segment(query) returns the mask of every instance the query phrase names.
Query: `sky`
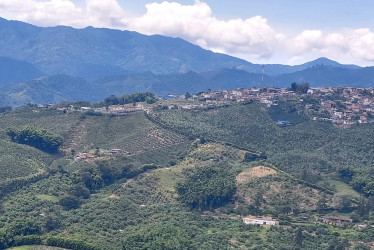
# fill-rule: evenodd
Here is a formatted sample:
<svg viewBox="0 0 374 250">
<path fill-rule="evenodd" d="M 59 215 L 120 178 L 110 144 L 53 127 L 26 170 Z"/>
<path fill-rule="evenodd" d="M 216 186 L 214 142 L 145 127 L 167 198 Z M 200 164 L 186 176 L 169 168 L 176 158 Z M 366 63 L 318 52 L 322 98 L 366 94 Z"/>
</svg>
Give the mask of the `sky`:
<svg viewBox="0 0 374 250">
<path fill-rule="evenodd" d="M 368 0 L 251 0 L 184 0 L 166 1 L 144 0 L 0 0 L 0 16 L 9 20 L 18 20 L 45 27 L 49 26 L 64 25 L 80 28 L 89 26 L 110 28 L 135 31 L 148 35 L 159 34 L 174 37 L 179 37 L 206 49 L 235 56 L 254 63 L 278 63 L 296 65 L 322 57 L 326 57 L 347 64 L 357 64 L 363 66 L 374 66 L 374 0 Z"/>
</svg>

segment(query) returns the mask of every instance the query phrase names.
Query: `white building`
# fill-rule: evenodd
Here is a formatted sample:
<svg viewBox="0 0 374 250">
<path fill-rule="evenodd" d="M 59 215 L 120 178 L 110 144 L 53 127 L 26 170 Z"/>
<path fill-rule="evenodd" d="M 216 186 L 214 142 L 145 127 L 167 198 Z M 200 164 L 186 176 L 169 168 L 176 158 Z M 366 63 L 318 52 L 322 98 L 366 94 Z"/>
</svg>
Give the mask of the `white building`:
<svg viewBox="0 0 374 250">
<path fill-rule="evenodd" d="M 276 225 L 277 221 L 271 218 L 256 218 L 244 217 L 243 220 L 244 224 L 251 225 L 268 225 L 272 226 Z"/>
</svg>

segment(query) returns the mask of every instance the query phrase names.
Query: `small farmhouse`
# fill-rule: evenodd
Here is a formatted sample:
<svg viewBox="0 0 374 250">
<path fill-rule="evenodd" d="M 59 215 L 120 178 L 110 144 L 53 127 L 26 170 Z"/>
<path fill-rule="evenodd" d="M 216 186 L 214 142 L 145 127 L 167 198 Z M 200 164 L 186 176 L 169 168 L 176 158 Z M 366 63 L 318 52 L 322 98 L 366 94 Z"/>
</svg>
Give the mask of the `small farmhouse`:
<svg viewBox="0 0 374 250">
<path fill-rule="evenodd" d="M 120 152 L 121 150 L 122 149 L 114 148 L 110 150 L 111 155 L 112 154 L 116 154 Z"/>
<path fill-rule="evenodd" d="M 326 217 L 321 217 L 322 222 L 334 225 L 344 225 L 352 223 L 352 219 L 345 217 L 328 216 L 324 216 Z"/>
<path fill-rule="evenodd" d="M 277 124 L 280 125 L 287 126 L 291 125 L 291 122 L 290 121 L 278 120 L 277 119 Z"/>
<path fill-rule="evenodd" d="M 258 218 L 244 217 L 243 220 L 244 224 L 251 225 L 268 225 L 273 226 L 277 224 L 277 221 L 271 218 Z"/>
</svg>

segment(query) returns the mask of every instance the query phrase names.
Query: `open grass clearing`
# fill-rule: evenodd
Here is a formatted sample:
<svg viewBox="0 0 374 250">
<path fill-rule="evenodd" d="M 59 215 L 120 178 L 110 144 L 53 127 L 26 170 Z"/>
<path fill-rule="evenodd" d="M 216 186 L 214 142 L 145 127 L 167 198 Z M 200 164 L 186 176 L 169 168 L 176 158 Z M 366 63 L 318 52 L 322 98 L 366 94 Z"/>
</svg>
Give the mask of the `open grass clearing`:
<svg viewBox="0 0 374 250">
<path fill-rule="evenodd" d="M 346 194 L 355 198 L 359 198 L 360 196 L 360 194 L 353 189 L 347 184 L 341 181 L 337 180 L 329 179 L 324 179 L 326 180 L 319 181 L 318 184 L 323 186 L 324 183 L 328 183 L 331 187 L 335 188 L 337 193 L 342 193 Z"/>
<path fill-rule="evenodd" d="M 65 250 L 67 249 L 55 247 L 50 246 L 36 245 L 25 245 L 23 246 L 19 246 L 6 249 L 9 250 Z"/>
<path fill-rule="evenodd" d="M 60 202 L 59 201 L 58 197 L 50 195 L 38 194 L 40 195 L 36 195 L 36 196 L 39 200 L 50 201 L 54 203 Z"/>
</svg>

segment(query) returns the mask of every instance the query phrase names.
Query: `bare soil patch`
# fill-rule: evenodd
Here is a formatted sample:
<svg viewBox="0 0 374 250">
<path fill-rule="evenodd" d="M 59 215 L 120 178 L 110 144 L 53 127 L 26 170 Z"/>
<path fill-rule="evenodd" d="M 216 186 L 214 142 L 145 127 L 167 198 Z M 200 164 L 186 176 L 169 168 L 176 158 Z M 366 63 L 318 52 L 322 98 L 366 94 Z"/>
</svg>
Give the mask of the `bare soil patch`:
<svg viewBox="0 0 374 250">
<path fill-rule="evenodd" d="M 112 194 L 108 197 L 111 199 L 118 199 L 118 196 L 114 194 Z"/>
<path fill-rule="evenodd" d="M 268 167 L 262 166 L 256 166 L 249 170 L 243 172 L 238 175 L 237 175 L 236 179 L 237 183 L 244 183 L 248 181 L 250 179 L 254 177 L 258 177 L 259 178 L 278 173 L 273 169 Z"/>
</svg>

